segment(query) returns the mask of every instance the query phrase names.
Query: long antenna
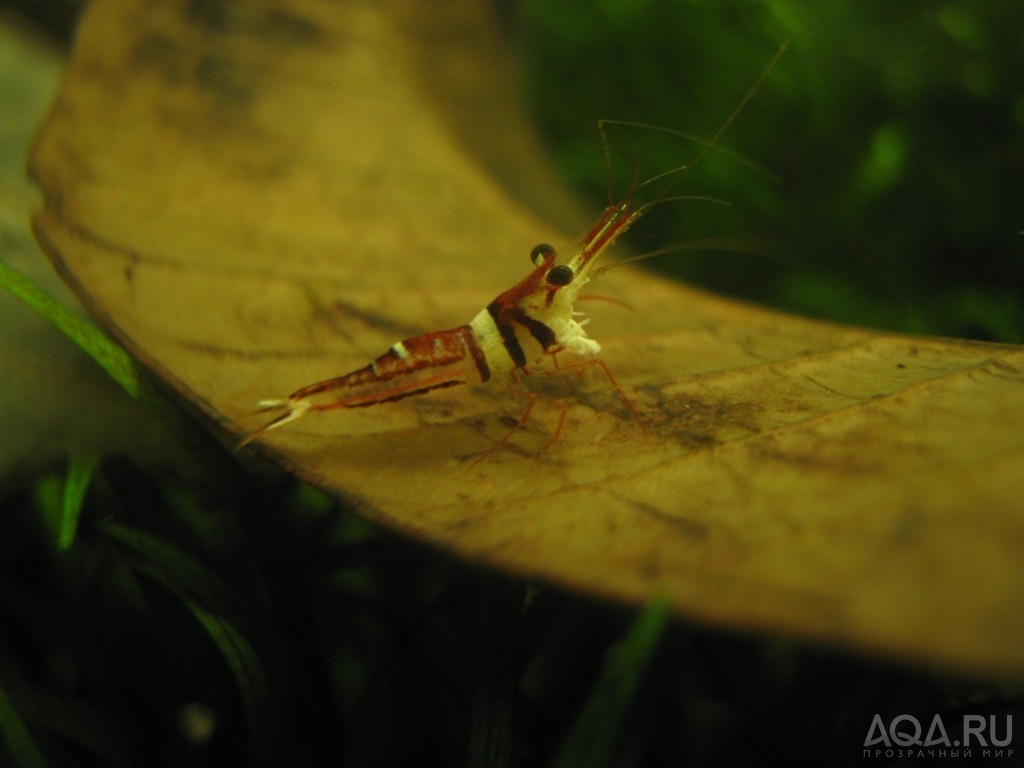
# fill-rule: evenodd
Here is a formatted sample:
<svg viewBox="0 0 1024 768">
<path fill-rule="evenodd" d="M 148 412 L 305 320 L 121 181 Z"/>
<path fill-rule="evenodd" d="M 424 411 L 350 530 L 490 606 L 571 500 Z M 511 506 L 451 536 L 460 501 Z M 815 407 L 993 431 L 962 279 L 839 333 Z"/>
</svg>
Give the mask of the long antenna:
<svg viewBox="0 0 1024 768">
<path fill-rule="evenodd" d="M 691 163 L 691 167 L 696 165 L 717 143 L 720 138 L 743 110 L 774 68 L 779 60 L 788 48 L 789 42 L 784 41 L 769 63 L 762 71 L 758 78 L 729 116 L 720 126 L 714 135 L 707 142 Z"/>
<path fill-rule="evenodd" d="M 642 187 L 673 174 L 681 174 L 663 190 L 652 203 L 662 199 L 712 150 L 725 155 L 769 179 L 778 182 L 778 176 L 763 166 L 750 159 L 718 146 L 718 141 L 745 108 L 788 48 L 789 42 L 785 40 L 762 71 L 755 82 L 710 139 L 703 139 L 672 129 L 638 122 L 602 119 L 597 122 L 604 160 L 609 205 L 613 205 L 615 200 L 612 184 L 611 163 L 609 147 L 605 125 L 619 125 L 657 131 L 680 137 L 698 144 L 701 148 L 690 163 L 664 171 L 642 182 L 639 186 Z M 635 177 L 627 199 L 635 191 Z"/>
</svg>

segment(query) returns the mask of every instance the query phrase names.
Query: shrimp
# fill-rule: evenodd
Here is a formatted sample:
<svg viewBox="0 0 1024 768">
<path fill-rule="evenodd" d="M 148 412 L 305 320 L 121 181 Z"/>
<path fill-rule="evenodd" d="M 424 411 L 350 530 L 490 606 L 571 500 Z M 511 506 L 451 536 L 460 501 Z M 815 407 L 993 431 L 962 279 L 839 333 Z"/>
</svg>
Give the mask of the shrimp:
<svg viewBox="0 0 1024 768">
<path fill-rule="evenodd" d="M 400 341 L 363 368 L 302 387 L 285 398 L 259 401 L 260 410 L 282 410 L 278 416 L 246 437 L 243 446 L 267 431 L 283 426 L 311 412 L 373 406 L 445 388 L 504 379 L 515 372 L 526 370 L 529 362 L 565 351 L 582 358 L 593 358 L 600 350 L 600 343 L 589 337 L 574 304 L 582 287 L 588 283 L 595 262 L 644 212 L 648 206 L 633 207 L 628 199 L 606 208 L 575 253 L 564 263 L 559 263 L 556 249 L 546 243 L 535 246 L 530 255 L 535 266 L 524 279 L 498 296 L 467 324 L 449 330 L 435 331 Z"/>
<path fill-rule="evenodd" d="M 530 256 L 534 268 L 518 283 L 496 297 L 468 323 L 448 330 L 434 331 L 400 341 L 370 363 L 350 373 L 303 386 L 285 398 L 259 401 L 260 411 L 281 411 L 276 417 L 244 438 L 240 448 L 260 436 L 313 412 L 374 406 L 451 387 L 515 378 L 517 372 L 530 373 L 528 364 L 566 352 L 584 360 L 582 364 L 599 366 L 640 424 L 644 423 L 603 362 L 595 358 L 602 348 L 584 329 L 586 321 L 574 307 L 582 289 L 598 275 L 631 259 L 597 266 L 602 256 L 651 207 L 667 199 L 674 182 L 648 203 L 634 203 L 634 191 L 676 172 L 689 170 L 714 146 L 762 83 L 786 48 L 784 44 L 747 94 L 710 140 L 706 142 L 690 165 L 663 173 L 632 187 L 626 197 L 607 206 L 573 252 L 563 260 L 553 246 L 542 243 L 532 249 Z M 482 460 L 523 426 L 534 403 L 532 399 L 525 414 L 508 434 L 476 460 Z M 603 126 L 618 121 L 598 121 L 603 146 L 607 147 Z"/>
</svg>

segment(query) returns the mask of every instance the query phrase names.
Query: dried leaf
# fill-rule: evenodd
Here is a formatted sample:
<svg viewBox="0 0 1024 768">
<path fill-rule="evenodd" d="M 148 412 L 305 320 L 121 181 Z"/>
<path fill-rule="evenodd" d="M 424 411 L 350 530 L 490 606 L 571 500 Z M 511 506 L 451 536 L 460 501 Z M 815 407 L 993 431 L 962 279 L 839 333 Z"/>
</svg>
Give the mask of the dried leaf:
<svg viewBox="0 0 1024 768">
<path fill-rule="evenodd" d="M 539 455 L 557 425 L 558 409 L 543 402 L 505 449 L 470 467 L 526 405 L 502 386 L 454 389 L 386 405 L 307 418 L 265 436 L 260 448 L 302 477 L 347 499 L 379 522 L 494 567 L 614 599 L 644 602 L 663 589 L 682 614 L 714 623 L 800 634 L 867 650 L 985 674 L 1024 671 L 1024 514 L 1024 352 L 1017 347 L 879 334 L 799 319 L 722 300 L 624 268 L 602 278 L 600 293 L 636 308 L 592 305 L 591 333 L 604 344 L 604 358 L 648 426 L 642 431 L 606 381 L 582 375 L 539 377 L 538 386 L 569 407 L 560 440 Z M 526 272 L 532 244 L 572 240 L 533 213 L 543 200 L 552 219 L 569 219 L 517 110 L 486 4 L 425 2 L 346 4 L 301 0 L 253 3 L 96 0 L 83 22 L 71 71 L 33 160 L 47 203 L 36 219 L 37 234 L 82 299 L 133 352 L 237 437 L 261 423 L 250 410 L 255 402 L 361 366 L 401 337 L 462 324 Z"/>
</svg>

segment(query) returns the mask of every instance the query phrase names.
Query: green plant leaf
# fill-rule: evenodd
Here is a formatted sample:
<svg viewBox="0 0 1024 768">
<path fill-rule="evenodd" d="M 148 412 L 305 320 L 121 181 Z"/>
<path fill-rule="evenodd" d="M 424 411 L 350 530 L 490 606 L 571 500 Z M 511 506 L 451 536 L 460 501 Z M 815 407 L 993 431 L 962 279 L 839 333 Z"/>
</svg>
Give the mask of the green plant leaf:
<svg viewBox="0 0 1024 768">
<path fill-rule="evenodd" d="M 237 467 L 228 454 L 216 440 L 164 394 L 137 364 L 130 354 L 93 323 L 57 301 L 45 291 L 9 265 L 0 262 L 0 285 L 52 323 L 85 352 L 118 384 L 131 396 L 159 418 L 191 453 L 232 493 L 242 493 L 245 485 Z"/>
<path fill-rule="evenodd" d="M 127 766 L 133 763 L 124 750 L 122 723 L 109 714 L 98 711 L 88 700 L 49 688 L 35 686 L 20 687 L 11 691 L 11 697 L 20 713 L 51 741 L 54 736 L 85 749 L 105 765 Z"/>
<path fill-rule="evenodd" d="M 647 665 L 668 621 L 670 602 L 666 596 L 660 594 L 642 610 L 623 641 L 608 651 L 603 670 L 585 707 L 566 739 L 554 763 L 557 768 L 576 768 L 580 766 L 595 768 L 612 765 L 617 747 L 623 732 L 623 724 L 633 701 Z"/>
<path fill-rule="evenodd" d="M 48 764 L 35 742 L 27 726 L 13 705 L 3 686 L 0 684 L 0 729 L 10 758 L 16 768 L 45 768 Z"/>
<path fill-rule="evenodd" d="M 58 534 L 58 549 L 67 550 L 73 543 L 86 493 L 100 460 L 99 456 L 93 455 L 85 457 L 72 457 L 67 472 L 64 483 L 60 522 Z"/>
<path fill-rule="evenodd" d="M 202 625 L 212 638 L 236 680 L 249 722 L 250 743 L 255 753 L 262 752 L 267 740 L 273 732 L 274 708 L 265 667 L 256 649 L 257 644 L 269 650 L 278 664 L 287 664 L 287 654 L 272 637 L 270 631 L 222 580 L 192 557 L 147 534 L 111 521 L 103 521 L 98 526 L 104 533 L 131 550 L 127 562 L 130 567 L 146 574 L 177 596 Z"/>
<path fill-rule="evenodd" d="M 92 322 L 82 317 L 56 300 L 30 280 L 7 264 L 0 262 L 0 286 L 6 289 L 39 314 L 51 322 L 95 361 L 127 392 L 136 400 L 143 400 L 152 391 L 144 382 L 133 359 L 122 347 L 112 340 Z"/>
<path fill-rule="evenodd" d="M 272 701 L 264 666 L 252 643 L 233 625 L 222 616 L 204 608 L 194 601 L 185 599 L 184 602 L 208 632 L 226 661 L 237 683 L 249 723 L 250 746 L 254 754 L 261 754 L 263 740 L 273 722 Z"/>
</svg>

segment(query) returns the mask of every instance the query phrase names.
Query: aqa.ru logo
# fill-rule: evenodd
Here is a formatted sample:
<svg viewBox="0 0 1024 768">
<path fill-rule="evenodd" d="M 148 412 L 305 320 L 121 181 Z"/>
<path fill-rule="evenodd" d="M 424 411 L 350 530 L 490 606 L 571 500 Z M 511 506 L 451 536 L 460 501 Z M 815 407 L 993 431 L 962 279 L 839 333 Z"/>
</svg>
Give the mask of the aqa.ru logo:
<svg viewBox="0 0 1024 768">
<path fill-rule="evenodd" d="M 958 738 L 950 739 L 940 714 L 936 714 L 931 721 L 926 734 L 922 737 L 924 730 L 919 720 L 912 715 L 904 714 L 894 717 L 886 728 L 879 714 L 875 714 L 864 742 L 864 756 L 933 756 L 972 757 L 972 747 L 979 748 L 978 755 L 984 757 L 1012 757 L 1013 749 L 1006 749 L 1012 739 L 1012 715 L 1006 715 L 1005 733 L 1001 735 L 997 730 L 997 719 L 994 714 L 987 719 L 981 715 L 964 715 L 962 721 L 962 741 Z M 866 748 L 882 744 L 888 749 L 876 748 L 872 750 Z"/>
</svg>

